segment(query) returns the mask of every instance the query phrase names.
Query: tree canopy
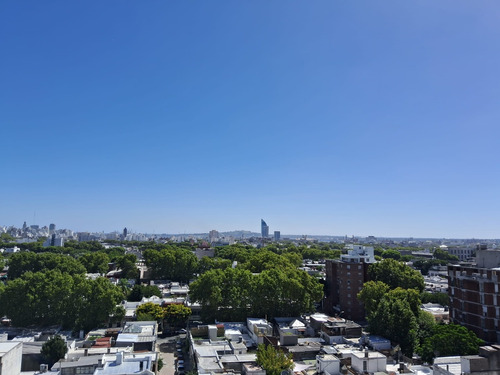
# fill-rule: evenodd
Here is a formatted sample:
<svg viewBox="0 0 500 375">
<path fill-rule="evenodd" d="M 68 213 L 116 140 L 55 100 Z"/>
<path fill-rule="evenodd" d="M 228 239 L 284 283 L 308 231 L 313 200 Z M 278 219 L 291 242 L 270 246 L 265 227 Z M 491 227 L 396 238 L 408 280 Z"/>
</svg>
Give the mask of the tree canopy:
<svg viewBox="0 0 500 375">
<path fill-rule="evenodd" d="M 122 300 L 123 295 L 120 289 L 112 284 L 106 278 L 98 278 L 94 280 L 87 279 L 81 274 L 72 275 L 55 270 L 50 270 L 43 272 L 25 272 L 21 277 L 8 281 L 5 287 L 0 292 L 0 315 L 5 315 L 12 319 L 12 323 L 17 326 L 27 326 L 35 324 L 41 326 L 60 324 L 65 328 L 78 330 L 83 329 L 87 331 L 100 326 L 108 321 L 109 316 L 113 314 L 117 304 Z"/>
<path fill-rule="evenodd" d="M 65 356 L 68 350 L 66 343 L 63 338 L 59 335 L 55 335 L 42 345 L 41 352 L 42 356 L 48 361 L 50 366 L 57 362 Z"/>
<path fill-rule="evenodd" d="M 46 253 L 39 253 L 39 254 L 28 251 L 21 251 L 10 256 L 8 262 L 9 267 L 8 274 L 8 278 L 12 280 L 19 277 L 24 273 L 29 271 L 34 272 L 52 270 L 58 270 L 70 274 L 83 274 L 87 271 L 82 264 L 72 257 L 64 254 Z"/>
<path fill-rule="evenodd" d="M 431 363 L 436 356 L 460 356 L 477 354 L 479 350 L 479 346 L 483 344 L 483 341 L 476 336 L 473 332 L 462 326 L 453 324 L 438 324 L 433 327 L 432 333 L 433 334 L 424 339 L 423 343 L 420 348 L 419 353 L 424 361 Z"/>
<path fill-rule="evenodd" d="M 272 345 L 268 345 L 260 344 L 257 349 L 256 357 L 256 363 L 260 366 L 265 370 L 267 375 L 280 375 L 281 371 L 293 369 L 293 362 L 291 354 L 285 354 L 281 349 L 275 349 Z"/>
<path fill-rule="evenodd" d="M 370 280 L 377 281 L 381 281 L 388 285 L 392 289 L 399 287 L 406 289 L 415 289 L 421 292 L 424 290 L 424 279 L 420 273 L 405 264 L 394 259 L 387 258 L 383 260 L 383 261 L 371 264 L 368 269 L 368 275 Z"/>
<path fill-rule="evenodd" d="M 163 308 L 159 305 L 151 302 L 147 302 L 137 307 L 136 312 L 137 320 L 144 321 L 155 320 L 159 322 L 163 320 L 165 313 Z"/>
<path fill-rule="evenodd" d="M 164 319 L 170 324 L 174 325 L 186 322 L 192 312 L 190 308 L 185 306 L 182 304 L 169 304 L 164 307 Z"/>
<path fill-rule="evenodd" d="M 399 343 L 404 354 L 411 357 L 419 342 L 419 330 L 421 321 L 420 317 L 423 312 L 420 309 L 420 299 L 419 292 L 414 289 L 406 289 L 398 288 L 391 290 L 388 285 L 380 281 L 371 281 L 366 283 L 358 295 L 358 297 L 365 305 L 370 332 L 390 339 Z"/>
<path fill-rule="evenodd" d="M 128 294 L 128 296 L 127 300 L 130 301 L 136 302 L 141 301 L 143 297 L 144 297 L 148 298 L 153 296 L 162 297 L 161 292 L 159 288 L 157 286 L 153 285 L 147 285 L 135 284 Z"/>
<path fill-rule="evenodd" d="M 249 315 L 274 317 L 275 316 L 295 316 L 305 312 L 313 311 L 315 302 L 321 301 L 322 295 L 322 285 L 315 279 L 305 272 L 289 266 L 283 269 L 267 269 L 258 274 L 253 274 L 249 270 L 242 268 L 213 269 L 204 273 L 190 285 L 190 295 L 192 300 L 200 302 L 202 306 L 202 313 L 205 319 L 210 320 L 214 319 L 221 320 L 243 320 Z"/>
<path fill-rule="evenodd" d="M 103 274 L 108 271 L 108 265 L 110 261 L 110 257 L 104 252 L 99 251 L 97 252 L 91 252 L 83 254 L 78 260 L 85 268 L 88 273 L 98 273 Z"/>
<path fill-rule="evenodd" d="M 158 279 L 170 280 L 183 282 L 187 282 L 192 278 L 198 267 L 198 262 L 196 256 L 189 250 L 178 248 L 174 248 L 172 249 L 167 249 L 157 250 L 151 249 L 145 250 L 143 254 L 147 265 L 152 272 L 153 278 Z"/>
</svg>

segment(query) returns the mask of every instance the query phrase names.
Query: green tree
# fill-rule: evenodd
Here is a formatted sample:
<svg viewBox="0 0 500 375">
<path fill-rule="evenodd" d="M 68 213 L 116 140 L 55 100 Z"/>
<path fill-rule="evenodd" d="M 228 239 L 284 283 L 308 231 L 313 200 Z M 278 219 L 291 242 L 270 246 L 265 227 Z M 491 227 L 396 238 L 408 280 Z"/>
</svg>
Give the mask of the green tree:
<svg viewBox="0 0 500 375">
<path fill-rule="evenodd" d="M 212 269 L 218 268 L 223 270 L 227 268 L 231 267 L 231 262 L 229 259 L 215 258 L 211 258 L 207 256 L 203 256 L 199 261 L 198 264 L 198 268 L 197 273 L 201 274 Z"/>
<path fill-rule="evenodd" d="M 295 316 L 307 312 L 313 311 L 316 302 L 320 301 L 323 295 L 323 287 L 317 280 L 303 271 L 288 266 L 283 269 L 274 268 L 265 270 L 255 276 L 249 270 L 241 268 L 228 268 L 223 271 L 219 269 L 213 269 L 204 273 L 190 285 L 190 296 L 193 301 L 198 301 L 202 306 L 202 317 L 207 320 L 225 320 L 229 319 L 236 320 L 243 320 L 251 313 L 252 315 L 273 317 L 278 316 Z"/>
<path fill-rule="evenodd" d="M 62 273 L 58 270 L 52 270 L 45 272 L 26 272 L 20 277 L 8 282 L 4 290 L 0 296 L 0 308 L 3 314 L 7 315 L 15 326 L 28 326 L 34 324 L 42 326 L 57 324 L 62 324 L 66 326 L 75 320 L 75 314 L 77 310 L 72 306 L 71 295 L 75 286 L 74 279 L 71 275 Z"/>
<path fill-rule="evenodd" d="M 155 321 L 160 322 L 163 320 L 165 313 L 164 309 L 160 305 L 150 302 L 137 306 L 136 312 L 137 320 L 157 320 Z"/>
<path fill-rule="evenodd" d="M 7 233 L 1 233 L 0 236 L 0 242 L 5 243 L 15 242 L 15 238 L 9 234 Z"/>
<path fill-rule="evenodd" d="M 248 315 L 251 302 L 251 296 L 253 289 L 253 281 L 254 277 L 249 270 L 228 268 L 224 270 L 218 269 L 213 269 L 204 273 L 196 280 L 190 284 L 190 295 L 193 300 L 199 301 L 202 306 L 202 315 L 205 320 L 244 320 Z"/>
<path fill-rule="evenodd" d="M 94 252 L 88 253 L 82 255 L 78 260 L 85 268 L 88 273 L 98 273 L 103 274 L 108 271 L 108 265 L 110 261 L 109 257 L 106 253 L 102 252 Z"/>
<path fill-rule="evenodd" d="M 399 251 L 390 249 L 385 251 L 384 251 L 381 256 L 385 259 L 392 258 L 390 259 L 400 260 L 401 258 L 401 254 Z"/>
<path fill-rule="evenodd" d="M 192 312 L 190 308 L 185 306 L 181 304 L 169 304 L 164 307 L 164 319 L 170 324 L 175 325 L 186 322 Z"/>
<path fill-rule="evenodd" d="M 383 259 L 385 260 L 370 265 L 368 269 L 368 275 L 371 281 L 381 281 L 388 285 L 392 289 L 399 287 L 406 289 L 415 289 L 421 292 L 424 290 L 424 280 L 421 274 L 417 271 L 404 264 L 393 259 Z"/>
<path fill-rule="evenodd" d="M 145 250 L 143 254 L 147 265 L 152 273 L 152 277 L 158 279 L 172 280 L 174 281 L 187 282 L 191 279 L 198 268 L 198 261 L 195 255 L 189 250 L 178 248 L 158 250 L 150 249 Z"/>
<path fill-rule="evenodd" d="M 418 334 L 419 348 L 424 344 L 424 340 L 432 335 L 433 330 L 436 323 L 434 316 L 431 313 L 421 310 L 417 319 L 418 329 Z"/>
<path fill-rule="evenodd" d="M 371 320 L 372 316 L 376 311 L 380 302 L 389 290 L 389 286 L 381 281 L 367 281 L 363 286 L 362 290 L 358 294 L 358 299 L 363 302 L 368 320 Z"/>
<path fill-rule="evenodd" d="M 88 330 L 105 324 L 114 312 L 117 304 L 123 297 L 121 290 L 104 277 L 93 280 L 86 279 L 83 275 L 72 275 L 55 270 L 43 272 L 27 272 L 17 279 L 8 281 L 0 296 L 0 313 L 11 318 L 14 325 L 19 326 L 39 325 L 44 326 L 60 324 L 65 328 L 80 329 Z"/>
<path fill-rule="evenodd" d="M 256 360 L 257 364 L 266 370 L 266 374 L 271 375 L 280 375 L 281 371 L 287 370 L 291 370 L 293 366 L 293 362 L 291 354 L 285 354 L 282 350 L 276 349 L 271 345 L 260 344 L 257 349 Z"/>
<path fill-rule="evenodd" d="M 139 276 L 139 271 L 136 265 L 137 257 L 133 254 L 127 254 L 117 258 L 116 261 L 118 268 L 122 271 L 121 276 L 122 278 L 131 279 L 137 279 Z"/>
<path fill-rule="evenodd" d="M 434 251 L 433 256 L 435 259 L 443 260 L 451 262 L 458 262 L 459 260 L 460 259 L 456 256 L 448 253 L 447 251 L 446 251 L 438 248 Z"/>
<path fill-rule="evenodd" d="M 286 255 L 279 255 L 265 249 L 260 249 L 262 250 L 252 253 L 248 260 L 240 265 L 242 267 L 249 270 L 254 273 L 258 273 L 267 270 L 279 268 L 295 268 L 302 263 L 301 255 L 290 253 Z"/>
<path fill-rule="evenodd" d="M 120 288 L 112 284 L 107 278 L 101 277 L 94 280 L 84 279 L 79 281 L 73 291 L 72 299 L 78 307 L 78 311 L 74 326 L 77 330 L 82 329 L 86 332 L 94 328 L 99 327 L 108 322 L 110 318 L 120 313 L 120 308 L 116 306 L 124 297 Z"/>
<path fill-rule="evenodd" d="M 153 285 L 147 285 L 135 284 L 128 295 L 128 296 L 127 300 L 136 302 L 141 301 L 143 297 L 144 297 L 148 298 L 153 296 L 162 297 L 162 296 L 161 292 L 157 286 Z"/>
<path fill-rule="evenodd" d="M 429 337 L 425 338 L 419 352 L 425 362 L 431 363 L 435 356 L 455 356 L 472 355 L 477 354 L 479 350 L 479 346 L 483 344 L 483 341 L 476 336 L 473 332 L 462 326 L 453 324 L 443 325 L 445 324 L 436 324 L 433 328 L 432 333 Z"/>
<path fill-rule="evenodd" d="M 210 321 L 216 319 L 218 315 L 219 307 L 222 303 L 223 298 L 222 294 L 223 292 L 222 288 L 223 286 L 224 272 L 219 269 L 212 269 L 202 274 L 194 281 L 190 285 L 190 292 L 189 292 L 191 300 L 201 303 L 202 308 L 201 315 L 204 320 Z"/>
<path fill-rule="evenodd" d="M 39 253 L 39 254 L 27 251 L 24 251 L 12 254 L 9 258 L 9 268 L 8 275 L 9 279 L 14 279 L 29 271 L 34 272 L 53 270 L 59 270 L 62 272 L 70 274 L 84 274 L 86 271 L 84 266 L 75 259 L 68 255 L 51 253 Z"/>
<path fill-rule="evenodd" d="M 44 358 L 48 361 L 50 366 L 51 366 L 65 356 L 68 350 L 66 343 L 63 338 L 59 335 L 55 335 L 42 345 L 41 352 Z"/>
<path fill-rule="evenodd" d="M 448 293 L 444 293 L 440 292 L 435 293 L 423 292 L 421 296 L 422 303 L 432 303 L 439 304 L 443 306 L 449 306 L 449 298 Z"/>
<path fill-rule="evenodd" d="M 413 313 L 409 303 L 403 299 L 387 297 L 386 295 L 380 302 L 376 311 L 373 315 L 369 322 L 370 332 L 377 334 L 399 343 L 404 354 L 411 357 L 418 343 L 418 325 L 416 317 Z"/>
<path fill-rule="evenodd" d="M 285 316 L 296 316 L 304 313 L 313 311 L 316 302 L 320 301 L 323 295 L 323 287 L 317 280 L 303 271 L 291 268 L 279 269 L 275 268 L 266 270 L 255 276 L 254 291 L 251 295 L 253 311 L 256 316 L 266 316 L 270 317 Z"/>
</svg>

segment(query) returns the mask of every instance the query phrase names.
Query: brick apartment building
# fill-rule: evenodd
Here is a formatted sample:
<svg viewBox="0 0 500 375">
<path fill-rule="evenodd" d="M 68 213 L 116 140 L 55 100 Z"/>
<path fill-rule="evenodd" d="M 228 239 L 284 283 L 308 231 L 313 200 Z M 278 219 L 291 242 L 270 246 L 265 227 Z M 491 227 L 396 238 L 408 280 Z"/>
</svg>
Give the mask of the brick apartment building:
<svg viewBox="0 0 500 375">
<path fill-rule="evenodd" d="M 373 247 L 368 247 L 357 245 L 348 245 L 348 254 L 342 254 L 340 260 L 326 260 L 326 290 L 324 303 L 323 307 L 326 312 L 332 315 L 338 315 L 344 318 L 355 321 L 363 321 L 365 318 L 365 310 L 363 304 L 357 299 L 357 295 L 362 288 L 364 283 L 368 280 L 368 266 L 375 261 Z"/>
<path fill-rule="evenodd" d="M 473 331 L 480 338 L 490 343 L 500 342 L 500 298 L 499 294 L 500 272 L 500 250 L 477 250 L 475 264 L 448 265 L 448 275 L 450 306 L 450 321 L 464 326 Z"/>
</svg>

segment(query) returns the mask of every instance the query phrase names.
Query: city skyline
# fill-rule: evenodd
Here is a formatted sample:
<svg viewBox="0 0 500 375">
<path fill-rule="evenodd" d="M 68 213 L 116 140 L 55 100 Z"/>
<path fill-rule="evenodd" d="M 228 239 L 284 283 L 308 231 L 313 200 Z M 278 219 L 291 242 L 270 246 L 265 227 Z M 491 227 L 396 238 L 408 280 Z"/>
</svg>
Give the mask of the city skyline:
<svg viewBox="0 0 500 375">
<path fill-rule="evenodd" d="M 500 13 L 495 2 L 442 1 L 438 3 L 317 1 L 313 3 L 220 1 L 215 3 L 147 2 L 70 3 L 58 0 L 50 2 L 0 3 L 1 62 L 0 119 L 2 126 L 2 184 L 0 188 L 0 222 L 4 225 L 22 225 L 23 221 L 43 223 L 60 223 L 80 231 L 119 231 L 126 227 L 144 233 L 190 233 L 244 229 L 259 232 L 259 218 L 265 218 L 271 232 L 324 235 L 364 235 L 425 238 L 500 238 L 499 162 L 500 76 L 500 50 L 496 47 L 500 31 Z"/>
<path fill-rule="evenodd" d="M 340 239 L 345 238 L 349 240 L 357 239 L 364 243 L 367 240 L 373 241 L 374 240 L 395 239 L 404 240 L 412 239 L 419 240 L 464 240 L 468 241 L 475 240 L 498 241 L 500 238 L 474 237 L 446 237 L 442 236 L 438 237 L 422 236 L 423 237 L 405 236 L 390 236 L 382 234 L 375 234 L 353 233 L 349 234 L 333 233 L 287 233 L 283 234 L 279 231 L 273 230 L 273 237 L 274 241 L 285 240 L 290 236 L 295 239 L 306 236 L 307 239 L 334 238 Z M 89 230 L 72 228 L 64 225 L 58 231 L 66 232 L 68 230 L 74 233 L 94 233 L 96 234 L 109 233 L 123 234 L 124 238 L 127 234 L 137 234 L 151 236 L 165 235 L 170 236 L 196 236 L 205 235 L 209 237 L 211 232 L 233 235 L 237 233 L 245 233 L 245 237 L 267 238 L 262 233 L 263 227 L 263 220 L 261 219 L 260 233 L 252 228 L 243 228 L 223 230 L 212 229 L 208 231 L 181 232 L 151 231 L 138 231 L 133 228 L 129 228 L 105 230 Z M 2 228 L 6 229 L 11 228 L 25 229 L 33 226 L 40 229 L 46 228 L 49 234 L 54 232 L 56 228 L 52 229 L 50 228 L 56 224 L 37 224 L 25 222 L 26 226 L 7 225 L 0 223 L 0 233 Z M 268 231 L 270 227 L 264 222 L 265 226 Z M 270 237 L 268 233 L 267 239 Z"/>
</svg>

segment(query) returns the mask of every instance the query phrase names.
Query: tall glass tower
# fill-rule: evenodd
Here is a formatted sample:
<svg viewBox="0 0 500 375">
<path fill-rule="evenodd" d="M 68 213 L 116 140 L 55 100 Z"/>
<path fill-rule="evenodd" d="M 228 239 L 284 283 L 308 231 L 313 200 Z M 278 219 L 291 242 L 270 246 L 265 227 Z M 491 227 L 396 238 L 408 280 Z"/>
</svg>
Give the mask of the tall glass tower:
<svg viewBox="0 0 500 375">
<path fill-rule="evenodd" d="M 263 219 L 261 219 L 261 234 L 262 238 L 268 238 L 269 234 L 269 227 Z"/>
</svg>

